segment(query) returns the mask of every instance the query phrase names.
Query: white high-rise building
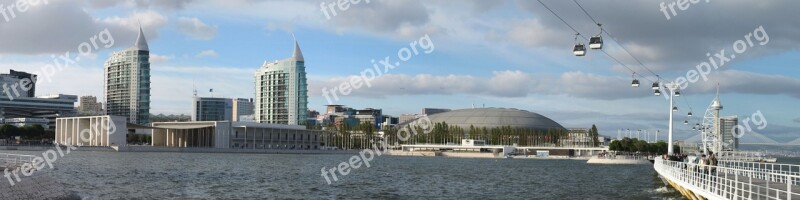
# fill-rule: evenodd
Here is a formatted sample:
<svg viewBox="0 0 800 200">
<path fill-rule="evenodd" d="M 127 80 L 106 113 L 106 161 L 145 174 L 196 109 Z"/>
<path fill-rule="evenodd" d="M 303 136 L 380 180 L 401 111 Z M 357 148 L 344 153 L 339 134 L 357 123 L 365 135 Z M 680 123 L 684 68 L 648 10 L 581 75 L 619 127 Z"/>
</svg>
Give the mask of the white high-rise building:
<svg viewBox="0 0 800 200">
<path fill-rule="evenodd" d="M 293 56 L 282 60 L 268 63 L 266 62 L 255 72 L 255 110 L 254 117 L 256 122 L 263 123 L 299 125 L 305 125 L 307 118 L 307 112 L 308 96 L 306 75 L 303 56 L 296 40 L 295 42 Z"/>
<path fill-rule="evenodd" d="M 149 50 L 148 45 L 142 30 L 140 26 L 139 34 L 134 46 L 119 52 L 114 52 L 105 64 L 104 86 L 106 103 L 106 114 L 114 116 L 122 116 L 127 117 L 128 122 L 136 124 L 148 124 L 150 121 L 150 73 Z"/>
</svg>

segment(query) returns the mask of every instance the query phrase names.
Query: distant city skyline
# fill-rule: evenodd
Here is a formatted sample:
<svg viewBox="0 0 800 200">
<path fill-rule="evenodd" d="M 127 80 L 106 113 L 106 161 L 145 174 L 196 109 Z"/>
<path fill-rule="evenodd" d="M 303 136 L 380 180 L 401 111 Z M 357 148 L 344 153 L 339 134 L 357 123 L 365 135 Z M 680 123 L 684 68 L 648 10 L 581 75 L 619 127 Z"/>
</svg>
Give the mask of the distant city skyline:
<svg viewBox="0 0 800 200">
<path fill-rule="evenodd" d="M 319 2 L 293 1 L 254 2 L 248 1 L 122 1 L 116 2 L 79 1 L 75 2 L 53 2 L 35 7 L 0 25 L 0 71 L 13 70 L 34 73 L 68 50 L 75 56 L 79 45 L 106 27 L 116 40 L 113 47 L 95 52 L 37 84 L 37 95 L 64 94 L 97 96 L 99 102 L 106 102 L 103 90 L 103 64 L 112 52 L 123 50 L 135 42 L 140 23 L 149 42 L 152 83 L 150 114 L 191 114 L 192 88 L 215 89 L 215 96 L 231 98 L 255 98 L 253 73 L 264 62 L 290 57 L 294 33 L 303 45 L 303 53 L 308 62 L 308 109 L 322 111 L 326 102 L 320 90 L 358 75 L 365 68 L 426 33 L 437 43 L 437 52 L 415 58 L 372 82 L 372 87 L 364 87 L 340 98 L 337 103 L 357 108 L 377 108 L 390 115 L 417 113 L 424 107 L 454 109 L 469 108 L 473 105 L 524 109 L 550 117 L 567 127 L 588 127 L 596 123 L 602 134 L 613 136 L 619 128 L 666 130 L 666 102 L 660 97 L 653 97 L 644 78 L 641 89 L 631 89 L 631 73 L 600 52 L 589 51 L 586 57 L 577 58 L 570 53 L 575 34 L 535 1 L 504 2 L 464 1 L 457 4 L 441 2 L 375 2 L 355 5 L 329 18 L 319 9 Z M 796 47 L 800 43 L 794 25 L 798 18 L 786 17 L 800 2 L 759 3 L 715 1 L 697 5 L 666 20 L 658 2 L 584 1 L 584 6 L 621 43 L 663 78 L 674 80 L 712 56 L 762 25 L 772 41 L 764 46 L 755 46 L 710 74 L 708 80 L 692 84 L 676 102 L 682 114 L 676 117 L 676 139 L 687 138 L 698 134 L 680 123 L 687 119 L 696 122 L 711 102 L 717 81 L 721 86 L 721 98 L 725 105 L 722 116 L 738 115 L 741 121 L 759 110 L 770 123 L 761 133 L 777 141 L 797 139 L 800 128 L 800 114 L 792 107 L 800 98 L 800 70 L 794 66 L 800 59 Z M 545 1 L 585 36 L 597 34 L 596 26 L 571 2 Z M 654 78 L 608 38 L 604 49 L 640 74 Z M 728 23 L 730 19 L 749 19 L 738 23 Z M 696 118 L 684 117 L 691 110 Z"/>
</svg>

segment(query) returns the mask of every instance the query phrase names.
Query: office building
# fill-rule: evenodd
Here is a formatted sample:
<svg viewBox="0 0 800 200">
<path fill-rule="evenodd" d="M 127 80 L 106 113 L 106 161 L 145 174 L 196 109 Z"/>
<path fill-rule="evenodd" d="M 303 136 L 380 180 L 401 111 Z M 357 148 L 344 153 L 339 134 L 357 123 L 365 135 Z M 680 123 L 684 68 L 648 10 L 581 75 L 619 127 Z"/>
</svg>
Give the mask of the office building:
<svg viewBox="0 0 800 200">
<path fill-rule="evenodd" d="M 263 123 L 277 124 L 300 125 L 306 124 L 307 116 L 308 96 L 306 75 L 303 55 L 296 40 L 292 57 L 269 63 L 265 62 L 255 73 L 255 95 L 255 110 L 254 117 L 256 122 Z"/>
<path fill-rule="evenodd" d="M 34 98 L 35 96 L 35 89 L 36 75 L 20 71 L 10 70 L 10 73 L 6 74 L 0 74 L 0 95 L 6 96 L 12 99 L 23 97 Z"/>
<path fill-rule="evenodd" d="M 0 118 L 26 118 L 47 119 L 50 127 L 55 126 L 55 118 L 60 117 L 66 117 L 78 115 L 77 114 L 75 107 L 78 97 L 74 95 L 68 95 L 61 94 L 57 95 L 45 96 L 32 98 L 26 97 L 11 99 L 9 97 L 0 95 Z"/>
<path fill-rule="evenodd" d="M 382 123 L 384 122 L 383 114 L 382 113 L 382 109 L 364 108 L 366 109 L 361 109 L 355 110 L 355 115 L 352 116 L 358 119 L 360 123 L 369 123 L 376 127 L 376 128 L 380 128 Z"/>
<path fill-rule="evenodd" d="M 192 121 L 232 121 L 233 105 L 233 101 L 229 98 L 206 97 L 202 97 L 194 96 L 192 104 L 192 114 L 191 112 Z"/>
<path fill-rule="evenodd" d="M 103 110 L 102 103 L 97 101 L 97 98 L 93 96 L 81 96 L 79 99 L 78 113 L 85 116 L 92 115 L 100 115 L 104 113 Z"/>
<path fill-rule="evenodd" d="M 109 115 L 127 117 L 127 121 L 134 124 L 148 124 L 150 121 L 150 75 L 149 48 L 143 32 L 140 26 L 138 37 L 134 45 L 128 49 L 118 52 L 114 52 L 110 58 L 106 61 L 104 68 L 105 73 L 104 80 L 104 85 L 106 105 L 106 113 Z"/>
<path fill-rule="evenodd" d="M 738 135 L 742 134 L 741 130 L 737 130 L 738 122 L 738 116 L 730 116 L 728 117 L 720 117 L 718 122 L 721 128 L 720 132 L 721 148 L 722 151 L 734 151 L 738 148 L 739 144 L 739 140 Z"/>
<path fill-rule="evenodd" d="M 253 116 L 255 108 L 252 97 L 251 99 L 243 98 L 235 98 L 237 99 L 232 99 L 232 120 L 235 121 L 248 121 L 244 119 L 251 119 Z"/>
</svg>

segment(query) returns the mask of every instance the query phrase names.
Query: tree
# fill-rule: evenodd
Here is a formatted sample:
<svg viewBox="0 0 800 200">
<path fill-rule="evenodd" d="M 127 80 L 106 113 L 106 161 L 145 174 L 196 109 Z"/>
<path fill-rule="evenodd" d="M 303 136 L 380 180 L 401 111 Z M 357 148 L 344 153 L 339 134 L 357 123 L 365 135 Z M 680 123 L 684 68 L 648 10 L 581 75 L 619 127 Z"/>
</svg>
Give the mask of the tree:
<svg viewBox="0 0 800 200">
<path fill-rule="evenodd" d="M 593 124 L 590 130 L 590 134 L 589 132 L 590 137 L 592 137 L 593 146 L 597 147 L 600 144 L 599 139 L 599 134 L 596 125 Z"/>
</svg>

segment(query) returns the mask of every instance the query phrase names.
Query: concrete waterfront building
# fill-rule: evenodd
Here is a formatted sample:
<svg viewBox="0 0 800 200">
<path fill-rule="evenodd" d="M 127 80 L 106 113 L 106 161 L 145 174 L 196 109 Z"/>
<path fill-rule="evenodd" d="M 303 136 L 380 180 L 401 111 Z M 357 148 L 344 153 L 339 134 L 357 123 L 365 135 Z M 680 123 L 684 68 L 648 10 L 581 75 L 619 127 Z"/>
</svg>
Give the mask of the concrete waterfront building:
<svg viewBox="0 0 800 200">
<path fill-rule="evenodd" d="M 0 95 L 15 98 L 23 97 L 34 98 L 35 96 L 35 83 L 37 79 L 37 75 L 32 74 L 20 71 L 10 70 L 10 73 L 6 74 L 0 74 Z"/>
<path fill-rule="evenodd" d="M 80 96 L 79 99 L 78 113 L 81 115 L 99 115 L 103 113 L 103 111 L 102 102 L 98 102 L 96 97 L 94 96 Z"/>
<path fill-rule="evenodd" d="M 106 61 L 104 68 L 105 73 L 104 80 L 104 85 L 106 105 L 106 114 L 117 116 L 124 116 L 128 118 L 128 122 L 135 124 L 146 124 L 150 122 L 150 73 L 149 48 L 141 27 L 139 27 L 139 34 L 134 46 L 119 52 L 114 52 L 110 58 Z"/>
<path fill-rule="evenodd" d="M 95 146 L 99 147 L 120 146 L 125 146 L 127 143 L 127 125 L 125 117 L 119 116 L 90 116 L 88 117 L 79 117 L 57 118 L 55 132 L 55 142 L 63 145 L 82 146 Z"/>
<path fill-rule="evenodd" d="M 233 101 L 229 98 L 203 97 L 193 96 L 192 109 L 191 117 L 192 121 L 229 121 L 232 119 L 233 107 Z"/>
<path fill-rule="evenodd" d="M 720 124 L 720 129 L 721 151 L 734 151 L 738 148 L 739 144 L 739 139 L 737 136 L 742 132 L 736 133 L 743 130 L 737 130 L 736 128 L 738 125 L 738 116 L 729 116 L 727 117 L 720 117 L 718 122 L 716 123 Z"/>
<path fill-rule="evenodd" d="M 244 118 L 251 118 L 254 113 L 255 108 L 254 103 L 252 98 L 248 99 L 249 98 L 235 98 L 237 99 L 232 99 L 232 121 L 244 121 Z"/>
<path fill-rule="evenodd" d="M 200 148 L 243 149 L 279 149 L 312 150 L 321 149 L 323 142 L 322 137 L 323 131 L 310 130 L 306 130 L 304 126 L 298 125 L 269 124 L 250 122 L 210 121 L 202 122 L 156 122 L 151 125 L 154 127 L 152 138 L 152 146 L 164 147 L 187 148 L 193 147 Z"/>
<path fill-rule="evenodd" d="M 278 124 L 299 125 L 303 125 L 307 122 L 308 93 L 305 67 L 302 53 L 296 40 L 292 57 L 269 63 L 265 62 L 255 73 L 255 110 L 254 117 L 256 122 L 263 123 Z"/>
<path fill-rule="evenodd" d="M 75 95 L 68 95 L 61 94 L 57 95 L 43 96 L 33 98 L 25 97 L 11 99 L 5 95 L 0 95 L 0 118 L 30 118 L 47 119 L 50 127 L 54 126 L 55 120 L 58 117 L 68 117 L 77 115 L 75 107 L 78 97 Z"/>
</svg>

